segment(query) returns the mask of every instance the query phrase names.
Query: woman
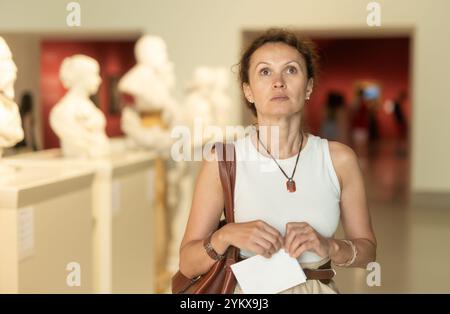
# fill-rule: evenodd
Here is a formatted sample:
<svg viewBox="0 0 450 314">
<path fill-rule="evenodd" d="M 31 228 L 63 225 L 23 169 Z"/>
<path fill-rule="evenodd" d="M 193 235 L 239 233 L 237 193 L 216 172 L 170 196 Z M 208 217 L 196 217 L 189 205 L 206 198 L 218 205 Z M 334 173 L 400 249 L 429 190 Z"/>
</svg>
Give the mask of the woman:
<svg viewBox="0 0 450 314">
<path fill-rule="evenodd" d="M 224 202 L 217 161 L 204 161 L 197 180 L 190 215 L 180 250 L 180 271 L 188 277 L 193 278 L 208 271 L 215 261 L 205 249 L 202 241 L 207 240 L 217 256 L 222 256 L 230 245 L 240 248 L 243 258 L 257 254 L 269 257 L 282 248 L 298 261 L 303 269 L 329 268 L 330 260 L 336 265 L 351 267 L 366 267 L 367 263 L 375 260 L 376 250 L 376 240 L 372 230 L 362 177 L 356 156 L 350 148 L 343 144 L 326 140 L 304 132 L 304 107 L 312 93 L 315 73 L 315 55 L 310 43 L 306 41 L 301 41 L 292 33 L 274 28 L 255 40 L 243 54 L 240 64 L 240 77 L 246 102 L 257 118 L 259 127 L 248 135 L 234 142 L 236 151 L 235 222 L 216 230 L 222 211 Z M 282 293 L 338 293 L 333 281 L 306 280 L 306 282 L 287 290 Z M 347 239 L 334 239 L 340 216 Z M 269 171 L 261 165 L 273 164 L 276 171 Z M 242 293 L 238 284 L 234 293 Z"/>
</svg>

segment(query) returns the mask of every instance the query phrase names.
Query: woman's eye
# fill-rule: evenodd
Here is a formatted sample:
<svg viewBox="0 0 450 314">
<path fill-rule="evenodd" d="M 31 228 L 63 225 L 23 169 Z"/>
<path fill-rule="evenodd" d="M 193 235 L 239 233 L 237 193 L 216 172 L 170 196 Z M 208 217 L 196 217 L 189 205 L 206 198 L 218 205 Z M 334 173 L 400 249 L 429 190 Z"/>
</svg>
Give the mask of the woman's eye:
<svg viewBox="0 0 450 314">
<path fill-rule="evenodd" d="M 262 75 L 269 75 L 270 74 L 270 70 L 266 68 L 262 69 L 260 71 L 261 76 Z"/>
<path fill-rule="evenodd" d="M 294 67 L 292 66 L 287 68 L 287 72 L 290 74 L 294 74 L 297 73 L 297 69 Z"/>
</svg>

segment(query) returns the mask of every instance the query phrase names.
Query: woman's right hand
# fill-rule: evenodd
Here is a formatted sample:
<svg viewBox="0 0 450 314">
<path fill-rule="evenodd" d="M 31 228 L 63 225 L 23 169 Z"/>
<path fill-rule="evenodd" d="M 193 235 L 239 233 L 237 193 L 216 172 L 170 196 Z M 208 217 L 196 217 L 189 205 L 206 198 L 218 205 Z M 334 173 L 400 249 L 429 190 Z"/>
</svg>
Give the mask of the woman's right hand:
<svg viewBox="0 0 450 314">
<path fill-rule="evenodd" d="M 227 243 L 227 245 L 232 245 L 240 249 L 264 256 L 264 257 L 269 258 L 281 248 L 283 247 L 283 239 L 279 231 L 262 220 L 256 220 L 251 222 L 241 223 L 228 223 L 222 228 L 223 238 Z"/>
</svg>

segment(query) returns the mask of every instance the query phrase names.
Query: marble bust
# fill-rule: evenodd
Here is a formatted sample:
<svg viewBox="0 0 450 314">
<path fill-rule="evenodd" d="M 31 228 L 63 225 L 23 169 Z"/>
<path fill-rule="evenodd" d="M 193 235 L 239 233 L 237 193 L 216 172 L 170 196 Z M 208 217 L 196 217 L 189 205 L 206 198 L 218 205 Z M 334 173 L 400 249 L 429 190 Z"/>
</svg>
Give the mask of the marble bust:
<svg viewBox="0 0 450 314">
<path fill-rule="evenodd" d="M 21 120 L 18 107 L 14 100 L 15 93 L 14 90 L 14 85 L 16 78 L 17 68 L 12 58 L 12 54 L 5 40 L 0 36 L 0 159 L 4 149 L 13 146 L 24 138 L 24 134 L 21 123 Z M 0 166 L 0 177 L 1 177 L 14 172 L 13 168 L 4 166 Z"/>
<path fill-rule="evenodd" d="M 63 97 L 52 109 L 50 113 L 50 126 L 60 139 L 62 151 L 65 157 L 86 158 L 96 158 L 108 156 L 110 152 L 109 140 L 105 132 L 106 122 L 105 116 L 99 108 L 90 100 L 89 96 L 96 93 L 101 82 L 99 74 L 99 63 L 94 59 L 84 55 L 74 55 L 65 59 L 60 68 L 60 78 L 64 87 L 68 89 L 67 93 Z"/>
<path fill-rule="evenodd" d="M 176 102 L 172 96 L 172 92 L 175 80 L 173 69 L 173 63 L 169 61 L 166 44 L 160 37 L 149 35 L 144 35 L 137 42 L 135 48 L 135 53 L 137 64 L 128 72 L 121 79 L 118 87 L 120 92 L 129 96 L 133 99 L 132 106 L 127 106 L 123 109 L 122 114 L 121 126 L 124 133 L 134 142 L 136 146 L 150 150 L 166 156 L 171 144 L 170 129 L 178 120 L 177 116 L 178 112 Z"/>
</svg>

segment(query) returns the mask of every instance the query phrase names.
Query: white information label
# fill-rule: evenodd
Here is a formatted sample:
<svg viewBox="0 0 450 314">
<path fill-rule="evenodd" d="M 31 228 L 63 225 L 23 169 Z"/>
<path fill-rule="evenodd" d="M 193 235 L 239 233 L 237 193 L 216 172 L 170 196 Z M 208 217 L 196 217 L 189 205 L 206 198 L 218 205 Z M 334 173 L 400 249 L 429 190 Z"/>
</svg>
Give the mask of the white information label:
<svg viewBox="0 0 450 314">
<path fill-rule="evenodd" d="M 20 261 L 33 255 L 34 253 L 34 209 L 31 207 L 25 207 L 27 208 L 22 208 L 18 210 L 18 241 L 19 261 Z"/>
</svg>

